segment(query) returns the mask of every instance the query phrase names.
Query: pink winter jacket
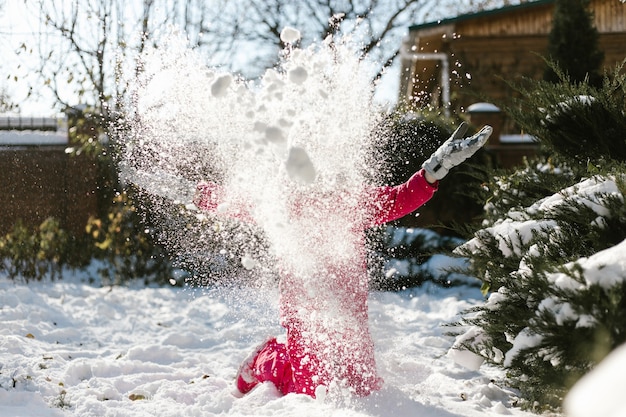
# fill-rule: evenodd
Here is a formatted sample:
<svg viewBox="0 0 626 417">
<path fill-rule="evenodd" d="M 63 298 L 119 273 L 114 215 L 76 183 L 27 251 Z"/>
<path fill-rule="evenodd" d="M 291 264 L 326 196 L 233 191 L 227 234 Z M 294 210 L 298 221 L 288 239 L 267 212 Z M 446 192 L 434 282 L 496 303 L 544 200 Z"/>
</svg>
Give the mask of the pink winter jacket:
<svg viewBox="0 0 626 417">
<path fill-rule="evenodd" d="M 370 215 L 368 221 L 363 224 L 364 228 L 368 228 L 383 224 L 400 218 L 411 213 L 428 201 L 438 188 L 438 183 L 431 184 L 427 182 L 424 176 L 424 169 L 417 172 L 404 183 L 393 187 L 387 186 L 380 187 L 364 192 L 362 204 L 367 205 L 366 209 Z M 222 191 L 220 186 L 212 183 L 203 182 L 197 186 L 198 195 L 195 202 L 198 208 L 215 213 L 222 199 Z M 243 203 L 235 215 L 231 214 L 232 217 L 245 221 L 254 221 Z"/>
<path fill-rule="evenodd" d="M 307 216 L 307 209 L 321 220 L 334 213 L 320 213 L 320 210 L 337 211 L 349 218 L 355 213 L 346 251 L 354 256 L 340 257 L 315 252 L 328 250 L 315 234 L 303 251 L 312 253 L 319 261 L 305 271 L 297 270 L 286 260 L 279 260 L 281 273 L 280 292 L 280 322 L 287 330 L 287 346 L 273 343 L 273 352 L 264 352 L 268 363 L 258 364 L 259 381 L 272 381 L 283 394 L 291 392 L 303 393 L 315 396 L 315 389 L 321 385 L 339 384 L 360 396 L 368 395 L 372 391 L 380 388 L 382 380 L 378 377 L 374 355 L 374 346 L 368 326 L 368 280 L 364 229 L 398 219 L 414 211 L 430 199 L 439 185 L 426 182 L 422 169 L 404 183 L 393 187 L 376 187 L 363 192 L 356 200 L 359 207 L 350 207 L 338 198 L 329 206 L 316 207 L 316 201 L 297 202 L 293 210 L 292 216 Z M 196 203 L 199 208 L 215 212 L 221 199 L 219 185 L 203 184 L 199 186 L 200 197 Z M 230 216 L 251 222 L 251 216 L 244 206 Z M 329 234 L 320 233 L 319 238 L 327 238 Z"/>
</svg>

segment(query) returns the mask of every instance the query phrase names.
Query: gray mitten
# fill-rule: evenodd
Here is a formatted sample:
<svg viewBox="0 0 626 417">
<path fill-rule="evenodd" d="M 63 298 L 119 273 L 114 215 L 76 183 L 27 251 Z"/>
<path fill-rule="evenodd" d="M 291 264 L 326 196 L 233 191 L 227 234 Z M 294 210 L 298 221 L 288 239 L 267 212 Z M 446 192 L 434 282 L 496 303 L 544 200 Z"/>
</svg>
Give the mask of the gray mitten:
<svg viewBox="0 0 626 417">
<path fill-rule="evenodd" d="M 492 132 L 492 126 L 486 125 L 476 134 L 468 138 L 462 138 L 467 130 L 467 124 L 463 121 L 448 140 L 442 144 L 438 150 L 432 154 L 430 158 L 424 162 L 422 166 L 427 173 L 435 179 L 440 180 L 447 175 L 450 169 L 458 165 L 470 157 L 486 143 Z"/>
</svg>

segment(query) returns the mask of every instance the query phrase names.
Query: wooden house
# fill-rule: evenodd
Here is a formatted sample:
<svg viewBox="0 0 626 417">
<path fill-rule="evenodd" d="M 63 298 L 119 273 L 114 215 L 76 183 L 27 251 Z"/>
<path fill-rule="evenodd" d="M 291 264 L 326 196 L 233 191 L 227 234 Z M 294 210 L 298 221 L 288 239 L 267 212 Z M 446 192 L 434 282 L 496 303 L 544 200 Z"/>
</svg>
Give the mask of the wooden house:
<svg viewBox="0 0 626 417">
<path fill-rule="evenodd" d="M 528 148 L 528 144 L 516 129 L 513 123 L 500 115 L 496 109 L 483 105 L 475 106 L 480 111 L 473 112 L 470 106 L 478 101 L 504 102 L 514 93 L 503 80 L 512 81 L 521 77 L 542 78 L 545 67 L 542 57 L 546 56 L 555 0 L 536 0 L 492 10 L 463 15 L 448 19 L 412 26 L 401 48 L 402 67 L 400 87 L 400 99 L 441 107 L 458 114 L 465 112 L 481 119 L 480 124 L 487 120 L 494 120 L 494 134 L 490 146 L 501 147 L 500 137 L 510 144 L 520 144 Z M 610 70 L 626 58 L 626 3 L 619 0 L 590 0 L 590 9 L 594 16 L 594 24 L 599 33 L 599 46 L 604 52 L 604 67 Z M 520 159 L 516 156 L 504 165 L 514 164 Z"/>
</svg>

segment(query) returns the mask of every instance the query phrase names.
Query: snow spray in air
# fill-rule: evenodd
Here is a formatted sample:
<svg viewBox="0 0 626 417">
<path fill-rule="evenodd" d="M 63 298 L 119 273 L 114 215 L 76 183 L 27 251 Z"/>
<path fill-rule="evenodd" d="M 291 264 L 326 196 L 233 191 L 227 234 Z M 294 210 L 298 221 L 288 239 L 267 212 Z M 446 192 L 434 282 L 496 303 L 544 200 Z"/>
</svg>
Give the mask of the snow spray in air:
<svg viewBox="0 0 626 417">
<path fill-rule="evenodd" d="M 380 113 L 372 104 L 373 87 L 366 65 L 351 47 L 330 37 L 323 42 L 304 49 L 293 46 L 299 38 L 299 33 L 291 28 L 281 33 L 286 46 L 280 64 L 252 84 L 228 73 L 210 69 L 177 37 L 143 55 L 143 71 L 135 95 L 132 132 L 123 153 L 122 177 L 155 198 L 178 202 L 179 211 L 157 210 L 160 238 L 191 271 L 204 264 L 208 281 L 216 284 L 243 283 L 247 286 L 280 282 L 280 309 L 282 325 L 299 324 L 305 343 L 330 356 L 319 360 L 337 368 L 323 370 L 329 378 L 342 379 L 347 372 L 357 373 L 371 386 L 376 378 L 373 362 L 373 348 L 367 327 L 366 299 L 367 295 L 363 233 L 367 212 L 363 203 L 368 178 L 374 177 L 367 162 Z"/>
<path fill-rule="evenodd" d="M 299 276 L 308 274 L 333 257 L 348 261 L 354 258 L 353 228 L 362 219 L 359 211 L 344 212 L 341 208 L 349 207 L 353 191 L 361 190 L 372 172 L 366 163 L 373 131 L 380 113 L 372 106 L 373 86 L 365 64 L 350 46 L 331 38 L 305 49 L 290 46 L 299 40 L 299 32 L 286 28 L 281 35 L 288 46 L 282 53 L 281 63 L 254 82 L 246 82 L 229 73 L 207 68 L 180 36 L 170 36 L 163 44 L 144 53 L 140 78 L 135 84 L 131 132 L 122 152 L 122 178 L 152 196 L 185 205 L 185 209 L 152 213 L 162 242 L 192 270 L 203 271 L 209 281 L 227 283 L 237 274 L 247 275 L 247 279 L 264 280 L 277 264 Z M 220 198 L 213 211 L 196 210 L 192 203 L 197 184 L 202 182 L 217 185 Z M 172 218 L 184 211 L 191 217 L 183 220 Z M 237 272 L 225 264 L 244 267 Z"/>
</svg>

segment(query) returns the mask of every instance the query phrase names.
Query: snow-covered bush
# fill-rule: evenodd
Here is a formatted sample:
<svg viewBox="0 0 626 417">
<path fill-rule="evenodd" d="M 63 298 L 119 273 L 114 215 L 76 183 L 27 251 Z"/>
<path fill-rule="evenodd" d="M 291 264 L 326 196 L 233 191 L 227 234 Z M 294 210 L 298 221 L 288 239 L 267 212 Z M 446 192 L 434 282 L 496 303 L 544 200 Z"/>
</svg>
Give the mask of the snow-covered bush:
<svg viewBox="0 0 626 417">
<path fill-rule="evenodd" d="M 486 303 L 465 315 L 463 324 L 474 327 L 470 331 L 481 336 L 464 341 L 465 347 L 487 360 L 507 368 L 528 400 L 557 408 L 567 389 L 613 349 L 626 340 L 626 207 L 623 202 L 626 191 L 625 179 L 622 175 L 590 178 L 521 210 L 511 211 L 507 217 L 476 233 L 475 237 L 458 248 L 457 252 L 471 258 L 473 274 L 482 278 L 484 292 L 489 295 Z"/>
<path fill-rule="evenodd" d="M 386 226 L 383 231 L 381 242 L 377 243 L 378 248 L 370 265 L 376 265 L 370 269 L 372 277 L 372 288 L 378 290 L 390 290 L 395 291 L 418 286 L 428 281 L 444 286 L 450 286 L 462 284 L 478 285 L 480 281 L 456 271 L 466 268 L 466 259 L 452 257 L 450 252 L 463 241 L 459 238 L 441 235 L 433 230 L 418 228 L 411 228 L 396 226 Z"/>
<path fill-rule="evenodd" d="M 584 83 L 575 84 L 570 82 L 561 74 L 564 80 L 557 85 L 544 81 L 534 81 L 525 86 L 514 86 L 519 92 L 519 97 L 509 105 L 503 106 L 514 118 L 523 131 L 537 138 L 547 152 L 567 158 L 568 164 L 584 168 L 589 164 L 596 166 L 604 166 L 612 161 L 626 161 L 626 75 L 623 71 L 626 60 L 617 66 L 612 75 L 606 77 L 601 88 L 594 88 Z"/>
<path fill-rule="evenodd" d="M 517 172 L 495 176 L 485 188 L 488 193 L 485 220 L 481 229 L 455 251 L 470 260 L 469 274 L 480 278 L 487 301 L 466 313 L 458 324 L 465 326 L 451 355 L 471 367 L 485 361 L 505 368 L 512 382 L 520 389 L 526 406 L 533 409 L 558 408 L 570 387 L 626 339 L 626 152 L 625 77 L 616 73 L 599 91 L 586 86 L 564 83 L 551 87 L 540 81 L 525 90 L 524 115 L 515 112 L 521 125 L 544 145 L 544 155 Z M 595 97 L 591 100 L 581 100 L 580 97 Z M 563 99 L 568 91 L 570 99 Z"/>
</svg>

